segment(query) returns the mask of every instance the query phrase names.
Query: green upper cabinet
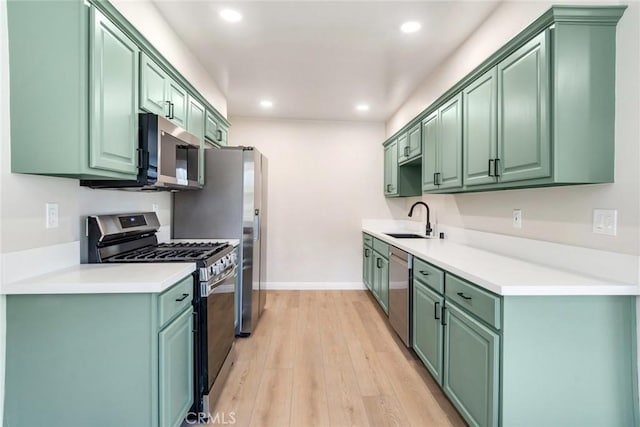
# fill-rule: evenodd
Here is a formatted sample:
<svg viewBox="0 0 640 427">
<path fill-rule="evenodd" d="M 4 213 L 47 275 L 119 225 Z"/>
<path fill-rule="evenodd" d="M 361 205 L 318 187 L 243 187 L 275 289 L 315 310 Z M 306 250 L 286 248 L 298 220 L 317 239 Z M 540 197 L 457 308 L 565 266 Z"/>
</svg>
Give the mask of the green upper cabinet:
<svg viewBox="0 0 640 427">
<path fill-rule="evenodd" d="M 170 79 L 168 82 L 168 88 L 167 95 L 170 106 L 169 119 L 175 124 L 180 127 L 185 128 L 187 127 L 188 104 L 188 95 L 185 89 L 181 87 L 178 83 Z"/>
<path fill-rule="evenodd" d="M 191 133 L 198 137 L 201 141 L 204 139 L 205 131 L 205 112 L 204 108 L 200 102 L 196 99 L 190 96 L 188 98 L 187 123 L 186 130 Z"/>
<path fill-rule="evenodd" d="M 141 85 L 140 98 L 140 109 L 166 117 L 177 126 L 184 128 L 188 128 L 188 118 L 190 111 L 191 105 L 189 104 L 192 100 L 200 106 L 200 110 L 204 111 L 204 107 L 194 98 L 179 84 L 175 81 L 154 61 L 142 52 L 141 58 L 140 87 Z M 203 123 L 202 127 L 204 133 L 204 113 L 202 113 L 203 117 Z"/>
<path fill-rule="evenodd" d="M 423 120 L 422 126 L 423 150 L 422 169 L 422 188 L 423 192 L 437 191 L 462 187 L 462 94 L 458 94 L 444 104 L 436 111 Z"/>
<path fill-rule="evenodd" d="M 90 100 L 91 110 L 90 167 L 100 169 L 131 174 L 137 174 L 138 97 L 139 49 L 129 38 L 110 21 L 94 8 L 91 8 L 91 49 Z"/>
<path fill-rule="evenodd" d="M 423 120 L 422 125 L 422 143 L 423 147 L 422 172 L 422 190 L 426 192 L 437 189 L 436 179 L 437 167 L 437 153 L 438 131 L 438 112 L 436 111 Z"/>
<path fill-rule="evenodd" d="M 627 6 L 554 6 L 437 99 L 423 112 L 391 137 L 389 141 L 406 134 L 415 119 L 422 119 L 422 188 L 424 192 L 460 192 L 575 184 L 606 183 L 614 181 L 616 25 Z M 408 136 L 406 145 L 411 146 Z"/>
<path fill-rule="evenodd" d="M 11 139 L 11 172 L 82 178 L 135 179 L 137 172 L 137 147 L 138 47 L 117 27 L 93 7 L 81 2 L 7 2 L 9 44 Z M 39 118 L 35 127 L 33 117 Z"/>
<path fill-rule="evenodd" d="M 207 109 L 205 119 L 205 138 L 210 142 L 216 142 L 217 137 L 218 133 L 218 125 L 214 115 Z"/>
<path fill-rule="evenodd" d="M 201 186 L 205 184 L 205 155 L 204 157 L 205 143 L 204 139 L 205 131 L 205 110 L 201 103 L 189 95 L 188 99 L 187 118 L 187 123 L 186 130 L 196 136 L 200 139 L 200 149 L 198 177 L 198 182 Z"/>
<path fill-rule="evenodd" d="M 398 146 L 399 163 L 402 165 L 416 160 L 420 160 L 420 156 L 422 152 L 421 127 L 420 123 L 416 123 L 404 136 L 404 142 L 401 143 L 402 135 L 399 139 Z"/>
<path fill-rule="evenodd" d="M 464 113 L 463 124 L 464 184 L 468 187 L 495 182 L 495 167 L 494 163 L 497 156 L 497 72 L 496 68 L 492 68 L 463 90 Z"/>
<path fill-rule="evenodd" d="M 168 117 L 178 126 L 187 128 L 188 97 L 196 99 L 215 115 L 218 127 L 223 130 L 218 139 L 226 145 L 228 123 L 162 56 L 118 11 L 110 2 L 97 0 L 77 1 L 52 0 L 44 2 L 26 1 L 12 1 L 7 3 L 11 132 L 11 172 L 85 179 L 114 179 L 131 180 L 137 177 L 138 149 L 138 114 L 140 110 Z M 33 117 L 37 117 L 38 125 L 34 126 Z"/>
<path fill-rule="evenodd" d="M 385 196 L 397 196 L 398 194 L 398 153 L 397 149 L 398 143 L 396 139 L 384 147 L 384 192 Z"/>
<path fill-rule="evenodd" d="M 140 58 L 140 109 L 144 110 L 148 112 L 164 116 L 169 118 L 170 105 L 168 98 L 168 83 L 170 79 L 157 63 L 148 57 L 145 53 L 141 53 Z"/>
<path fill-rule="evenodd" d="M 498 156 L 495 160 L 495 175 L 500 182 L 517 181 L 549 177 L 550 173 L 551 160 L 549 126 L 549 65 L 547 47 L 550 30 L 547 30 L 530 41 L 497 65 L 498 113 Z"/>
</svg>

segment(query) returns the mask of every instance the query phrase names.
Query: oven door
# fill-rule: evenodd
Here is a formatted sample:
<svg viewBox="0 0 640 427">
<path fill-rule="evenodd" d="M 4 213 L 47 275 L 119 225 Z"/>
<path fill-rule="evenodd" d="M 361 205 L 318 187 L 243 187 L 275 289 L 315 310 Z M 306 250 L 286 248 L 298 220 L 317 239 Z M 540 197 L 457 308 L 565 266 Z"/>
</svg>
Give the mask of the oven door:
<svg viewBox="0 0 640 427">
<path fill-rule="evenodd" d="M 210 391 L 231 348 L 235 338 L 234 315 L 234 301 L 237 273 L 237 267 L 233 265 L 218 279 L 207 287 L 208 293 L 206 300 L 207 310 L 206 330 L 207 338 L 207 391 Z"/>
</svg>

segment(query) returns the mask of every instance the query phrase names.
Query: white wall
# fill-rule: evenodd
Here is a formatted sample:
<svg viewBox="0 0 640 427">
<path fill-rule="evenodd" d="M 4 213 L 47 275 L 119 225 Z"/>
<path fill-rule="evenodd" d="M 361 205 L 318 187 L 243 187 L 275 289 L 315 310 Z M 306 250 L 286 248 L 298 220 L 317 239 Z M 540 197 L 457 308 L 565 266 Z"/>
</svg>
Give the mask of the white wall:
<svg viewBox="0 0 640 427">
<path fill-rule="evenodd" d="M 171 198 L 169 193 L 136 193 L 108 190 L 92 190 L 79 187 L 79 180 L 11 174 L 10 169 L 10 148 L 8 64 L 6 13 L 6 1 L 0 0 L 0 99 L 0 254 L 79 240 L 84 230 L 83 217 L 91 213 L 106 213 L 147 210 L 151 210 L 153 204 L 159 205 L 159 215 L 162 226 L 170 225 Z M 218 87 L 159 15 L 152 4 L 146 1 L 131 3 L 116 2 L 122 13 L 136 25 L 140 30 L 176 67 L 222 114 L 226 114 L 226 102 Z M 2 424 L 2 411 L 4 399 L 5 319 L 5 297 L 0 295 L 0 424 Z M 45 229 L 45 205 L 48 201 L 59 203 L 60 217 L 60 227 L 53 229 Z"/>
<path fill-rule="evenodd" d="M 591 185 L 450 195 L 435 195 L 422 197 L 432 206 L 440 223 L 472 229 L 587 247 L 635 255 L 640 254 L 639 222 L 640 218 L 640 177 L 638 165 L 640 160 L 640 128 L 638 118 L 640 114 L 640 88 L 638 78 L 640 72 L 640 4 L 631 1 L 617 28 L 616 99 L 616 172 L 614 184 Z M 509 2 L 501 4 L 480 28 L 455 53 L 424 81 L 414 94 L 387 123 L 387 136 L 391 134 L 432 102 L 482 61 L 549 8 L 552 2 Z M 595 235 L 591 232 L 592 208 L 610 208 L 618 210 L 618 233 L 616 237 Z M 513 229 L 511 214 L 515 207 L 523 210 L 523 229 Z M 410 199 L 408 204 L 418 199 Z"/>
<path fill-rule="evenodd" d="M 255 146 L 269 159 L 269 189 L 267 281 L 270 287 L 312 287 L 361 286 L 361 220 L 368 217 L 388 218 L 404 209 L 402 201 L 384 199 L 383 194 L 383 151 L 380 144 L 384 139 L 384 123 L 335 122 L 284 120 L 267 120 L 232 117 L 230 140 L 234 145 Z"/>
</svg>

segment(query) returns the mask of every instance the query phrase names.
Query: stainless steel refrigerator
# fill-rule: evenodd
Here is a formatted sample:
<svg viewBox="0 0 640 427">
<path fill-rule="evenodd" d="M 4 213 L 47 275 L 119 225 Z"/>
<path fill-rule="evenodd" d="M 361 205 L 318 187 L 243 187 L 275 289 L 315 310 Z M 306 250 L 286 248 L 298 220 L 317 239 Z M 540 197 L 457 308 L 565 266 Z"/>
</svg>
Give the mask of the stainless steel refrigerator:
<svg viewBox="0 0 640 427">
<path fill-rule="evenodd" d="M 206 161 L 205 187 L 199 191 L 183 191 L 174 194 L 173 209 L 172 234 L 174 238 L 205 239 L 240 239 L 239 252 L 239 273 L 236 303 L 236 335 L 247 336 L 254 330 L 264 307 L 265 301 L 267 218 L 267 185 L 268 159 L 257 150 L 251 147 L 227 147 L 219 149 L 205 149 Z"/>
</svg>

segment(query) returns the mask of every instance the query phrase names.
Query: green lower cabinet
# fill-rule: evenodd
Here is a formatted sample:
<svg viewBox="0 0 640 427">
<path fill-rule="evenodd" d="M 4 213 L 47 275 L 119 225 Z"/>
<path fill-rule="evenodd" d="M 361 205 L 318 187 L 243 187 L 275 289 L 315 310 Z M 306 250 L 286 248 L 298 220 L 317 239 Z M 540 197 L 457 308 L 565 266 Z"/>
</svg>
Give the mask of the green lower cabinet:
<svg viewBox="0 0 640 427">
<path fill-rule="evenodd" d="M 193 379 L 193 316 L 191 306 L 159 333 L 159 402 L 160 414 L 159 423 L 160 427 L 179 427 L 182 423 L 193 402 L 193 392 L 194 388 Z"/>
<path fill-rule="evenodd" d="M 179 427 L 193 402 L 193 332 L 192 307 L 193 279 L 190 275 L 163 293 L 14 295 L 8 295 L 6 299 L 6 368 L 4 414 L 4 427 L 42 426 L 55 427 L 83 426 L 106 427 Z"/>
<path fill-rule="evenodd" d="M 442 385 L 443 341 L 442 310 L 444 304 L 444 297 L 433 291 L 419 281 L 414 279 L 413 284 L 413 306 L 412 311 L 413 349 L 439 385 Z"/>
<path fill-rule="evenodd" d="M 369 290 L 372 290 L 373 252 L 372 248 L 364 244 L 363 249 L 363 281 L 366 286 Z"/>
<path fill-rule="evenodd" d="M 472 426 L 498 426 L 499 414 L 499 360 L 500 336 L 452 304 L 447 302 L 444 317 L 444 365 L 442 386 L 445 393 L 456 407 L 467 422 Z"/>
</svg>

